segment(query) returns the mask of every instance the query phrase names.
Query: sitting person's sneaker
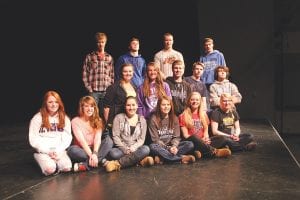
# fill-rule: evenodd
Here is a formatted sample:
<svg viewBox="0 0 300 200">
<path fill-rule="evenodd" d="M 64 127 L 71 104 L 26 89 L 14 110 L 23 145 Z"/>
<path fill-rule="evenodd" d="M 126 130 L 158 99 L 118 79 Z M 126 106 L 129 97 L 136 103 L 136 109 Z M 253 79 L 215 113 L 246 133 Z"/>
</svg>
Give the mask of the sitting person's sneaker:
<svg viewBox="0 0 300 200">
<path fill-rule="evenodd" d="M 155 156 L 154 159 L 154 163 L 157 164 L 163 164 L 163 162 L 160 158 L 159 156 Z"/>
<path fill-rule="evenodd" d="M 196 159 L 195 158 L 193 155 L 182 155 L 181 163 L 186 164 L 195 162 Z"/>
<path fill-rule="evenodd" d="M 219 158 L 223 158 L 227 157 L 231 155 L 231 150 L 228 148 L 222 148 L 220 149 L 215 149 L 214 156 Z"/>
<path fill-rule="evenodd" d="M 201 152 L 197 150 L 193 152 L 195 153 L 194 154 L 196 159 L 200 159 L 202 156 Z"/>
<path fill-rule="evenodd" d="M 73 170 L 74 172 L 87 171 L 87 168 L 85 164 L 81 162 L 79 163 L 74 163 Z"/>
<path fill-rule="evenodd" d="M 144 167 L 146 166 L 150 166 L 154 165 L 154 161 L 152 157 L 150 156 L 148 156 L 146 157 L 140 161 L 140 165 Z"/>
<path fill-rule="evenodd" d="M 251 141 L 253 142 L 251 142 L 246 145 L 245 146 L 245 150 L 248 151 L 252 151 L 256 148 L 257 144 L 258 143 Z"/>
<path fill-rule="evenodd" d="M 109 172 L 116 171 L 120 171 L 121 166 L 119 162 L 120 161 L 114 160 L 112 161 L 107 161 L 107 163 L 105 167 L 106 171 Z"/>
</svg>

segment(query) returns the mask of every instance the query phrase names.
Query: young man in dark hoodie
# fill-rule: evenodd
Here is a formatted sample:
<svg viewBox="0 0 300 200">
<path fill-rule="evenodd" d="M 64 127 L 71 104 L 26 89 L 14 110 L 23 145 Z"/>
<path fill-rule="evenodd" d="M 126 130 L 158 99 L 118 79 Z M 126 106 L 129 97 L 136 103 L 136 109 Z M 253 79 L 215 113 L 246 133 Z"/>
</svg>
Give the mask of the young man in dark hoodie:
<svg viewBox="0 0 300 200">
<path fill-rule="evenodd" d="M 184 62 L 180 60 L 175 60 L 172 65 L 172 68 L 173 76 L 166 79 L 166 82 L 169 84 L 171 92 L 173 104 L 174 104 L 174 109 L 176 116 L 178 116 L 182 113 L 185 108 L 186 104 L 186 101 L 192 90 L 190 86 L 190 84 L 183 80 L 183 76 L 185 67 Z"/>
</svg>

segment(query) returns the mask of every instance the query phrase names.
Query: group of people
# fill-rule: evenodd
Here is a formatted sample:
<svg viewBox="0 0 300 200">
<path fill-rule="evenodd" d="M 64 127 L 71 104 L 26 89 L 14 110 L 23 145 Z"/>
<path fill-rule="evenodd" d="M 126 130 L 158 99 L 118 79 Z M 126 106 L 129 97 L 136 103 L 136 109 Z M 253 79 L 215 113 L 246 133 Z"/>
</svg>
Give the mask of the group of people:
<svg viewBox="0 0 300 200">
<path fill-rule="evenodd" d="M 213 49 L 213 39 L 205 38 L 203 42 L 205 53 L 192 67 L 193 74 L 188 77 L 183 77 L 185 68 L 183 56 L 180 52 L 173 49 L 173 35 L 169 33 L 164 34 L 164 48 L 155 54 L 153 61 L 146 63 L 145 59 L 139 54 L 139 38 L 131 38 L 129 45 L 129 52 L 119 57 L 115 65 L 112 56 L 104 50 L 108 39 L 105 33 L 96 33 L 95 37 L 97 46 L 97 50 L 88 54 L 84 60 L 82 77 L 84 85 L 88 93 L 79 100 L 77 116 L 70 119 L 65 111 L 63 102 L 59 94 L 55 91 L 46 92 L 40 109 L 31 120 L 29 130 L 29 143 L 35 150 L 34 157 L 41 169 L 43 174 L 48 175 L 60 172 L 75 171 L 84 171 L 103 166 L 108 173 L 132 166 L 151 166 L 155 164 L 170 163 L 192 163 L 201 158 L 223 158 L 231 156 L 232 152 L 254 150 L 257 144 L 252 134 L 240 132 L 239 117 L 236 105 L 241 102 L 242 97 L 236 85 L 228 80 L 230 68 L 226 66 L 223 54 L 219 51 Z"/>
</svg>

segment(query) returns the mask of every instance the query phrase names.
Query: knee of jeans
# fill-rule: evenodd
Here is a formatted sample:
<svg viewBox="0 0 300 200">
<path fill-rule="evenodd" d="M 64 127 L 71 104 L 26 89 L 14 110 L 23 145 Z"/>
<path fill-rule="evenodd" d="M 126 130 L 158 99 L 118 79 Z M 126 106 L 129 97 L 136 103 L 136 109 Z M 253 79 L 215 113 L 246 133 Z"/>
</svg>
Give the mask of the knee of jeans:
<svg viewBox="0 0 300 200">
<path fill-rule="evenodd" d="M 121 156 L 122 158 L 122 153 L 120 151 L 112 149 L 109 153 L 109 157 L 113 159 L 114 161 L 115 159 L 118 160 Z"/>
<path fill-rule="evenodd" d="M 146 145 L 144 145 L 140 148 L 142 148 L 143 153 L 148 154 L 150 153 L 150 148 Z"/>
</svg>

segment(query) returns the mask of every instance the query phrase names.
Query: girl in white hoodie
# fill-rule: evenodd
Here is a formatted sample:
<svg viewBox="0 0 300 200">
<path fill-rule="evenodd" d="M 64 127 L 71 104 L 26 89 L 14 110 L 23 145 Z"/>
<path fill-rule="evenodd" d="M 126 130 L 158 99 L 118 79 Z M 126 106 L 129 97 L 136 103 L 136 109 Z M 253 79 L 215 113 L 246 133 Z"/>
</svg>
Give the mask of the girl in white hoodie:
<svg viewBox="0 0 300 200">
<path fill-rule="evenodd" d="M 35 149 L 34 157 L 41 169 L 43 174 L 50 175 L 61 171 L 66 172 L 71 170 L 72 166 L 71 161 L 66 152 L 66 150 L 69 146 L 72 140 L 70 119 L 68 117 L 65 112 L 64 105 L 58 93 L 54 91 L 48 91 L 44 96 L 43 102 L 39 112 L 34 115 L 30 122 L 29 131 L 29 142 L 31 146 Z"/>
</svg>

